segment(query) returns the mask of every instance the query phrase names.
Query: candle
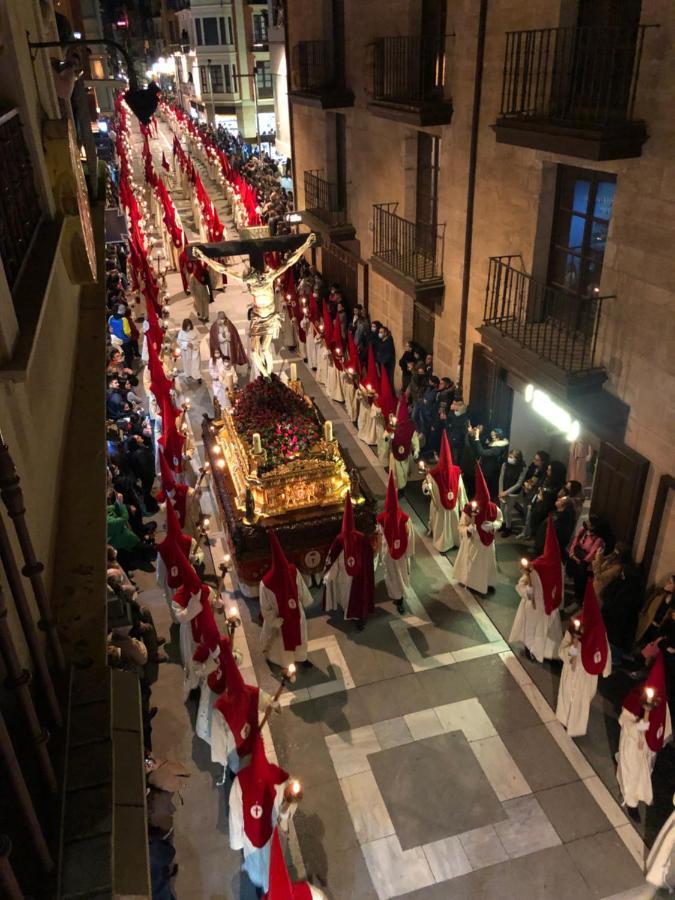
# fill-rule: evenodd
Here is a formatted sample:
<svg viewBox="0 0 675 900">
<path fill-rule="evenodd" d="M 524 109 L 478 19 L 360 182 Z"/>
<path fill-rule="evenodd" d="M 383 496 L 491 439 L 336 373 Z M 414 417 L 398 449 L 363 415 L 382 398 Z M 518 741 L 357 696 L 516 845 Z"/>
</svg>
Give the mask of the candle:
<svg viewBox="0 0 675 900">
<path fill-rule="evenodd" d="M 180 349 L 176 348 L 173 352 L 173 356 L 177 359 L 180 358 L 181 354 L 181 353 Z"/>
<path fill-rule="evenodd" d="M 213 453 L 218 456 L 222 454 L 222 450 L 219 444 L 215 443 L 213 447 Z"/>
<path fill-rule="evenodd" d="M 523 557 L 520 561 L 520 564 L 522 568 L 526 569 L 529 567 L 529 563 L 528 559 Z"/>
<path fill-rule="evenodd" d="M 426 470 L 426 464 L 424 460 L 420 460 L 418 463 L 418 468 L 421 473 L 424 473 Z"/>
<path fill-rule="evenodd" d="M 350 365 L 347 369 L 348 374 L 352 375 L 354 374 L 354 370 Z"/>
<path fill-rule="evenodd" d="M 286 296 L 286 300 L 290 301 L 292 299 L 292 295 L 289 293 L 287 293 Z"/>
<path fill-rule="evenodd" d="M 259 433 L 255 433 L 252 435 L 253 449 L 254 454 L 262 454 L 262 445 L 261 438 Z"/>
<path fill-rule="evenodd" d="M 476 514 L 478 510 L 478 503 L 474 500 L 472 500 L 470 504 L 472 512 L 472 514 Z"/>
<path fill-rule="evenodd" d="M 226 466 L 225 459 L 221 458 L 217 460 L 216 465 L 218 469 L 223 470 Z"/>
<path fill-rule="evenodd" d="M 210 525 L 210 519 L 208 516 L 204 516 L 202 520 L 202 527 L 205 532 L 209 527 Z"/>
<path fill-rule="evenodd" d="M 654 689 L 650 687 L 646 687 L 645 690 L 645 695 L 648 702 L 652 702 L 654 698 L 655 694 L 655 690 Z"/>
<path fill-rule="evenodd" d="M 324 438 L 326 442 L 332 442 L 333 438 L 333 428 L 331 419 L 324 422 L 323 430 Z"/>
<path fill-rule="evenodd" d="M 295 363 L 291 363 L 290 366 L 290 380 L 293 381 L 297 381 L 297 366 Z"/>
</svg>

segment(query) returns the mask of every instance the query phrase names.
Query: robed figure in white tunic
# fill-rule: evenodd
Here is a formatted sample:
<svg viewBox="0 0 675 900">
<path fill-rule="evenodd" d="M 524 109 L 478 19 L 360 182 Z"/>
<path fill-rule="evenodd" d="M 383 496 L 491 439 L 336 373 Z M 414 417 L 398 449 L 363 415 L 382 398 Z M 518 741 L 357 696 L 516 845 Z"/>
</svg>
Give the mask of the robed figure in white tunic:
<svg viewBox="0 0 675 900">
<path fill-rule="evenodd" d="M 376 416 L 377 451 L 378 459 L 383 466 L 388 466 L 390 458 L 390 442 L 393 434 L 397 401 L 386 369 L 382 368 L 380 374 L 379 389 L 370 412 Z"/>
<path fill-rule="evenodd" d="M 271 851 L 268 892 L 264 895 L 263 900 L 328 900 L 327 896 L 322 890 L 307 882 L 292 882 L 287 868 L 279 835 L 279 829 L 275 825 L 271 843 Z"/>
<path fill-rule="evenodd" d="M 181 553 L 177 558 L 181 584 L 173 594 L 171 610 L 173 620 L 179 623 L 179 643 L 184 673 L 183 693 L 185 699 L 190 692 L 199 686 L 199 675 L 193 658 L 196 647 L 200 639 L 200 631 L 198 619 L 205 605 L 210 603 L 211 588 L 201 582 L 193 567 Z"/>
<path fill-rule="evenodd" d="M 302 576 L 295 566 L 288 563 L 275 532 L 270 529 L 269 534 L 272 550 L 272 564 L 261 580 L 259 590 L 259 599 L 263 622 L 261 633 L 261 649 L 268 661 L 283 668 L 287 668 L 292 663 L 307 661 L 307 627 L 304 606 L 310 606 L 313 600 Z"/>
<path fill-rule="evenodd" d="M 241 658 L 237 651 L 232 650 L 230 639 L 227 635 L 219 635 L 218 654 L 210 653 L 207 645 L 201 644 L 195 652 L 195 658 L 203 664 L 205 676 L 201 684 L 200 700 L 195 729 L 197 735 L 209 744 L 212 762 L 226 768 L 231 755 L 235 748 L 235 741 L 224 717 L 216 708 L 216 704 L 227 688 L 228 653 L 238 665 Z"/>
<path fill-rule="evenodd" d="M 277 822 L 285 830 L 297 804 L 293 803 L 288 807 L 283 799 L 289 776 L 287 772 L 267 760 L 261 735 L 256 732 L 250 763 L 239 771 L 233 782 L 229 797 L 229 842 L 231 850 L 243 850 L 244 859 L 243 867 L 252 883 L 264 891 L 268 890 L 272 837 Z"/>
<path fill-rule="evenodd" d="M 317 367 L 317 350 L 315 334 L 315 327 L 309 317 L 308 311 L 305 308 L 301 322 L 301 326 L 305 334 L 305 354 L 308 367 L 314 371 Z"/>
<path fill-rule="evenodd" d="M 341 374 L 342 388 L 345 406 L 345 411 L 349 420 L 355 423 L 358 413 L 358 405 L 357 388 L 359 381 L 360 363 L 357 350 L 352 333 L 348 330 L 348 351 Z"/>
<path fill-rule="evenodd" d="M 656 887 L 668 889 L 672 893 L 675 889 L 675 810 L 662 827 L 652 847 L 646 862 L 645 876 L 648 883 Z M 673 795 L 673 803 L 675 806 L 675 795 Z"/>
<path fill-rule="evenodd" d="M 460 539 L 459 523 L 461 511 L 466 507 L 467 499 L 460 467 L 453 464 L 446 432 L 443 430 L 439 462 L 428 474 L 423 485 L 423 492 L 430 497 L 429 522 L 428 528 L 431 533 L 434 548 L 441 552 L 445 552 L 459 545 Z"/>
<path fill-rule="evenodd" d="M 200 363 L 200 351 L 199 347 L 200 339 L 199 333 L 195 330 L 192 324 L 189 320 L 185 320 L 181 329 L 178 333 L 176 339 L 178 348 L 181 353 L 181 357 L 182 369 L 185 376 L 196 381 L 201 378 Z"/>
<path fill-rule="evenodd" d="M 400 509 L 394 473 L 390 471 L 384 510 L 377 518 L 380 541 L 380 559 L 384 572 L 385 585 L 389 598 L 395 602 L 399 612 L 403 613 L 403 599 L 410 586 L 410 561 L 414 555 L 415 533 L 409 516 Z"/>
<path fill-rule="evenodd" d="M 617 778 L 625 805 L 633 808 L 643 801 L 648 807 L 653 801 L 652 774 L 657 754 L 672 734 L 665 674 L 663 651 L 659 651 L 645 681 L 631 690 L 623 700 L 619 721 L 621 731 L 617 761 Z"/>
<path fill-rule="evenodd" d="M 576 737 L 586 734 L 591 702 L 597 691 L 598 676 L 608 677 L 611 673 L 611 656 L 605 627 L 600 611 L 591 578 L 587 582 L 582 613 L 570 621 L 570 629 L 563 638 L 558 652 L 563 664 L 556 710 L 556 717 L 565 727 L 569 736 Z"/>
<path fill-rule="evenodd" d="M 366 619 L 374 610 L 374 556 L 369 538 L 355 528 L 351 498 L 348 491 L 345 501 L 341 533 L 335 538 L 326 558 L 323 577 L 324 587 L 324 607 L 327 612 L 343 608 L 345 619 L 357 620 L 362 626 Z"/>
<path fill-rule="evenodd" d="M 563 596 L 564 576 L 559 544 L 552 518 L 549 514 L 543 554 L 528 564 L 516 587 L 521 600 L 512 625 L 509 642 L 522 642 L 531 655 L 541 663 L 546 659 L 558 659 L 558 651 L 563 635 L 559 609 Z"/>
<path fill-rule="evenodd" d="M 417 459 L 420 450 L 419 439 L 415 426 L 409 416 L 406 397 L 404 393 L 399 400 L 394 430 L 389 443 L 389 472 L 393 473 L 397 489 L 402 490 L 407 484 L 413 464 L 413 459 Z"/>
<path fill-rule="evenodd" d="M 500 528 L 503 521 L 501 511 L 491 500 L 480 465 L 476 463 L 475 485 L 476 489 L 474 500 L 465 506 L 460 519 L 460 546 L 454 566 L 454 578 L 461 584 L 482 594 L 487 593 L 490 587 L 495 587 L 497 583 L 496 553 L 494 543 L 494 534 Z"/>
</svg>

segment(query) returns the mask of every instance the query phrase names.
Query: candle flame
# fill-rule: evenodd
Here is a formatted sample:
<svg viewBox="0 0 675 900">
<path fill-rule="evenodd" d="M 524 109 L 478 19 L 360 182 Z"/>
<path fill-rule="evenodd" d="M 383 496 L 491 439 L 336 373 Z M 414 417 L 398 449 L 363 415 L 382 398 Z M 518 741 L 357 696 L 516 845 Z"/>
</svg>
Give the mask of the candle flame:
<svg viewBox="0 0 675 900">
<path fill-rule="evenodd" d="M 291 792 L 292 794 L 297 796 L 300 792 L 301 791 L 301 787 L 300 783 L 296 780 L 291 783 Z"/>
<path fill-rule="evenodd" d="M 215 455 L 219 455 L 223 452 L 222 451 L 221 447 L 217 444 L 215 444 L 213 448 L 213 452 Z"/>
<path fill-rule="evenodd" d="M 227 565 L 229 565 L 231 561 L 231 555 L 228 553 L 227 552 L 224 556 L 224 563 Z"/>
<path fill-rule="evenodd" d="M 648 700 L 653 700 L 655 693 L 654 689 L 650 687 L 645 688 L 645 693 Z"/>
<path fill-rule="evenodd" d="M 203 526 L 204 528 L 208 528 L 210 524 L 210 518 L 208 517 L 204 517 L 203 522 Z"/>
<path fill-rule="evenodd" d="M 294 663 L 290 663 L 287 669 L 287 674 L 291 677 L 294 673 L 295 675 L 296 667 Z"/>
<path fill-rule="evenodd" d="M 206 472 L 210 471 L 211 465 L 209 461 L 206 461 L 203 466 L 203 471 Z"/>
<path fill-rule="evenodd" d="M 522 559 L 521 557 L 520 563 L 523 568 L 527 568 L 529 566 L 529 562 L 527 558 L 523 557 Z"/>
<path fill-rule="evenodd" d="M 225 460 L 221 458 L 221 459 L 218 460 L 216 464 L 218 469 L 224 469 L 226 465 Z"/>
<path fill-rule="evenodd" d="M 573 618 L 573 623 L 574 627 L 578 630 L 581 626 L 581 620 L 577 618 L 575 618 L 574 620 Z"/>
<path fill-rule="evenodd" d="M 237 618 L 238 616 L 238 607 L 236 606 L 232 606 L 228 611 L 228 616 L 231 618 Z"/>
</svg>

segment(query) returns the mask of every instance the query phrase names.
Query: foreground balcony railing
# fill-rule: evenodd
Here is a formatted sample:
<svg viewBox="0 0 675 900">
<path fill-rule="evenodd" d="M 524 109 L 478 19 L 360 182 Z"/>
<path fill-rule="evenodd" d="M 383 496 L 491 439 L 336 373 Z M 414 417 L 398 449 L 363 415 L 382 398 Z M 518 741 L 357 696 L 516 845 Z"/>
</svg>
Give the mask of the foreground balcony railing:
<svg viewBox="0 0 675 900">
<path fill-rule="evenodd" d="M 385 263 L 416 283 L 421 283 L 437 281 L 442 277 L 442 262 L 444 226 L 434 226 L 417 223 L 404 219 L 396 213 L 397 203 L 374 205 L 374 243 L 373 256 Z"/>
<path fill-rule="evenodd" d="M 405 104 L 417 104 L 443 100 L 445 77 L 445 35 L 437 36 L 405 36 L 387 37 L 376 40 L 374 48 L 374 72 L 373 95 L 375 101 Z"/>
<path fill-rule="evenodd" d="M 29 152 L 23 136 L 18 110 L 14 109 L 0 116 L 0 254 L 9 286 L 13 287 L 41 218 L 41 209 L 35 186 Z"/>
<path fill-rule="evenodd" d="M 596 348 L 603 302 L 614 295 L 601 296 L 594 291 L 590 296 L 580 297 L 548 286 L 535 280 L 524 271 L 521 256 L 503 256 L 490 259 L 485 301 L 484 324 L 496 328 L 504 336 L 512 339 L 524 348 L 569 374 L 579 374 L 601 368 L 596 357 Z"/>
<path fill-rule="evenodd" d="M 631 122 L 634 118 L 635 101 L 646 29 L 657 26 L 641 25 L 636 28 L 624 27 L 606 27 L 552 28 L 527 31 L 507 32 L 504 62 L 501 108 L 501 117 L 549 120 L 569 125 L 600 125 Z"/>
<path fill-rule="evenodd" d="M 321 178 L 318 171 L 304 171 L 305 208 L 309 212 L 327 224 L 336 226 L 346 224 L 346 212 L 339 196 L 338 185 Z"/>
</svg>

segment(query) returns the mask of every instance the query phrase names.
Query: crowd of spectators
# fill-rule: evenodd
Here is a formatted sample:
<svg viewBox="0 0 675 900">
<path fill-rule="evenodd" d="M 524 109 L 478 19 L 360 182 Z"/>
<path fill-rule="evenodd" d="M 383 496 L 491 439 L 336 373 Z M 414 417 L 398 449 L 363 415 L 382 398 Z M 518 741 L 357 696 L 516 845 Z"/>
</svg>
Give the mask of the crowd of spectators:
<svg viewBox="0 0 675 900">
<path fill-rule="evenodd" d="M 106 282 L 108 313 L 108 338 L 106 411 L 107 425 L 107 567 L 108 659 L 111 666 L 133 673 L 138 678 L 149 794 L 149 844 L 154 896 L 169 900 L 174 896 L 169 882 L 177 870 L 171 838 L 171 792 L 153 785 L 150 780 L 156 768 L 152 742 L 152 721 L 158 710 L 152 703 L 152 688 L 157 680 L 159 666 L 169 660 L 163 648 L 166 639 L 157 633 L 151 610 L 142 603 L 134 575 L 137 570 L 153 572 L 157 553 L 154 536 L 156 524 L 151 518 L 160 508 L 153 495 L 156 469 L 153 420 L 142 396 L 139 379 L 142 364 L 139 343 L 140 336 L 128 298 L 127 255 L 123 244 L 108 244 L 106 251 Z"/>
</svg>

